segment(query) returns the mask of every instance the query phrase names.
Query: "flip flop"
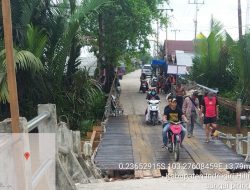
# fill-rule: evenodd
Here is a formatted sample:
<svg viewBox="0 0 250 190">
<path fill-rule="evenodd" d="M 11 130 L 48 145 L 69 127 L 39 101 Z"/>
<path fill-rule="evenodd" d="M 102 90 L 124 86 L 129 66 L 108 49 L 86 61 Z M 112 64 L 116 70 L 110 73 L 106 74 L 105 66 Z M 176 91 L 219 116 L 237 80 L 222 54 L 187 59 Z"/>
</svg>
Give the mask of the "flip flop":
<svg viewBox="0 0 250 190">
<path fill-rule="evenodd" d="M 210 141 L 211 140 L 207 139 L 206 138 L 205 143 L 209 143 Z"/>
</svg>

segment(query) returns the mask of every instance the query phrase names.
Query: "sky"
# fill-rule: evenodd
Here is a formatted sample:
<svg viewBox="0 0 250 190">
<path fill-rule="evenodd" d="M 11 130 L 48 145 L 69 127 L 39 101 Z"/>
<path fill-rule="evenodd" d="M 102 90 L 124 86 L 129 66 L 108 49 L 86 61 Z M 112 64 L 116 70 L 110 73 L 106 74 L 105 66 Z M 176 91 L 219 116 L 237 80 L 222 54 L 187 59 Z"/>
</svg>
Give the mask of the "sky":
<svg viewBox="0 0 250 190">
<path fill-rule="evenodd" d="M 238 0 L 204 0 L 204 4 L 199 6 L 198 17 L 197 34 L 201 32 L 207 36 L 209 33 L 209 28 L 210 24 L 211 16 L 222 23 L 226 31 L 230 34 L 233 39 L 238 39 Z M 195 32 L 194 22 L 196 6 L 194 4 L 190 4 L 187 2 L 194 2 L 195 0 L 169 0 L 169 5 L 164 5 L 165 8 L 174 8 L 173 12 L 167 10 L 167 13 L 170 17 L 170 22 L 168 28 L 167 36 L 168 40 L 175 40 L 175 32 L 170 30 L 181 30 L 176 32 L 176 40 L 191 40 L 194 38 Z M 247 5 L 247 0 L 241 0 L 242 15 L 243 35 L 245 32 L 246 19 Z M 166 28 L 164 27 L 159 30 L 159 40 L 162 44 L 166 37 Z M 196 0 L 196 1 L 202 4 L 203 0 Z M 158 27 L 154 26 L 155 30 Z"/>
</svg>

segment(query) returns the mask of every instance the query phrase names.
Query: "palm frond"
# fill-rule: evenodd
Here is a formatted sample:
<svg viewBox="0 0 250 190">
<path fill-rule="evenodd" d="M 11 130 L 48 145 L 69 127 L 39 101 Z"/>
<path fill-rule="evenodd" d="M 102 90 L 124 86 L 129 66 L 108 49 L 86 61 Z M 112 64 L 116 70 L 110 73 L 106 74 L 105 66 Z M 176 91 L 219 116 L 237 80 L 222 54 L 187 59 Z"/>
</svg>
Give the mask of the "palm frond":
<svg viewBox="0 0 250 190">
<path fill-rule="evenodd" d="M 16 65 L 17 69 L 24 70 L 29 70 L 35 72 L 41 71 L 43 68 L 43 66 L 40 60 L 40 59 L 35 56 L 31 52 L 24 50 L 19 51 L 14 53 L 14 58 Z"/>
<path fill-rule="evenodd" d="M 1 74 L 0 87 L 0 102 L 7 103 L 5 102 L 9 100 L 9 96 L 7 84 L 7 74 L 5 73 L 1 73 L 0 76 Z"/>
<path fill-rule="evenodd" d="M 45 35 L 41 29 L 40 31 L 37 27 L 33 27 L 35 26 L 29 24 L 27 27 L 27 29 L 26 50 L 27 50 L 31 52 L 37 57 L 41 57 L 42 54 L 47 41 L 47 38 L 46 33 Z"/>
<path fill-rule="evenodd" d="M 71 43 L 73 39 L 76 35 L 80 25 L 79 23 L 90 13 L 93 11 L 97 11 L 102 6 L 110 2 L 109 0 L 85 0 L 83 4 L 84 5 L 82 5 L 76 9 L 75 13 L 71 16 L 70 21 L 65 33 L 64 32 L 63 36 L 58 42 L 55 48 L 54 55 L 52 62 L 50 66 L 51 66 L 52 75 L 56 77 L 56 81 L 60 82 L 62 79 L 63 74 L 65 70 L 67 56 L 69 56 L 71 45 Z"/>
</svg>

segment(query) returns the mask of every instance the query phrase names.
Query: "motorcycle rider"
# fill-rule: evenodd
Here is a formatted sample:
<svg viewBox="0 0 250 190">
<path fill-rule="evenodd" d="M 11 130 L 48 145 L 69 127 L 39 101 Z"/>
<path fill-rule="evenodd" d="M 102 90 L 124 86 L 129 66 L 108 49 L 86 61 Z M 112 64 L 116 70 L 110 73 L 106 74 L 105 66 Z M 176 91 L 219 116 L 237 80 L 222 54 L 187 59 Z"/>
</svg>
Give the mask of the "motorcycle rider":
<svg viewBox="0 0 250 190">
<path fill-rule="evenodd" d="M 157 81 L 158 81 L 156 76 L 153 76 L 151 80 L 151 87 L 157 87 Z"/>
<path fill-rule="evenodd" d="M 156 89 L 155 88 L 151 88 L 148 94 L 147 95 L 146 99 L 149 100 L 153 99 L 158 100 L 160 100 L 160 98 L 158 94 L 157 93 Z"/>
<path fill-rule="evenodd" d="M 141 73 L 140 80 L 143 81 L 141 80 L 146 80 L 146 74 L 145 73 Z"/>
<path fill-rule="evenodd" d="M 151 88 L 146 97 L 146 100 L 160 100 L 160 98 L 158 94 L 157 93 L 155 88 Z M 150 121 L 149 120 L 149 113 L 150 115 L 149 110 L 148 106 L 145 113 L 146 117 L 146 122 Z M 161 121 L 160 109 L 158 112 L 158 119 L 160 123 Z"/>
<path fill-rule="evenodd" d="M 144 73 L 142 73 L 140 77 L 140 84 L 139 93 L 142 89 L 142 86 L 143 82 L 147 82 L 145 83 L 147 84 L 146 91 L 148 91 L 148 83 L 146 79 L 146 74 Z"/>
<path fill-rule="evenodd" d="M 164 112 L 163 119 L 162 119 L 164 123 L 163 126 L 162 134 L 163 138 L 163 144 L 162 146 L 163 148 L 168 146 L 168 140 L 167 133 L 170 128 L 170 121 L 175 122 L 181 121 L 183 120 L 186 122 L 188 122 L 187 118 L 185 116 L 182 111 L 178 106 L 177 108 L 177 101 L 175 97 L 174 96 L 170 102 L 169 100 L 170 104 L 170 105 L 165 107 Z M 182 126 L 181 139 L 181 146 L 184 139 L 185 135 L 187 131 L 183 126 L 184 125 L 180 125 Z"/>
</svg>

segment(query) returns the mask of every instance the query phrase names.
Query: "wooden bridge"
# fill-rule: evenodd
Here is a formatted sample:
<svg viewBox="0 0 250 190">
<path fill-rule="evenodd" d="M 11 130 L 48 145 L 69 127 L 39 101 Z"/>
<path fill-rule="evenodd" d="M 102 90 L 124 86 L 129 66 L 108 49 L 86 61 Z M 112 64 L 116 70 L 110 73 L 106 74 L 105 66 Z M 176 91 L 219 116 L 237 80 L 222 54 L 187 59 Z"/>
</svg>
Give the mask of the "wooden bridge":
<svg viewBox="0 0 250 190">
<path fill-rule="evenodd" d="M 139 84 L 138 73 L 134 73 L 130 75 L 127 75 L 121 83 L 122 87 L 122 93 L 120 98 L 120 102 L 124 110 L 124 115 L 118 116 L 109 116 L 105 124 L 106 131 L 103 136 L 102 140 L 96 152 L 94 159 L 95 164 L 102 170 L 110 170 L 114 171 L 121 170 L 131 170 L 136 178 L 153 177 L 159 177 L 163 175 L 173 175 L 200 174 L 204 175 L 217 174 L 227 174 L 231 172 L 242 171 L 247 171 L 250 169 L 249 146 L 249 140 L 250 132 L 247 137 L 241 138 L 228 138 L 227 141 L 232 140 L 237 141 L 237 151 L 243 142 L 247 142 L 247 155 L 242 155 L 238 154 L 219 139 L 215 139 L 206 144 L 205 139 L 205 132 L 203 127 L 196 125 L 194 131 L 194 137 L 190 138 L 186 137 L 183 143 L 183 147 L 180 151 L 180 160 L 175 163 L 173 154 L 169 153 L 166 149 L 161 147 L 162 141 L 162 125 L 150 126 L 145 123 L 144 112 L 146 107 L 145 94 L 138 93 Z M 165 98 L 162 94 L 161 110 L 163 110 Z M 221 136 L 224 137 L 223 133 Z"/>
</svg>

